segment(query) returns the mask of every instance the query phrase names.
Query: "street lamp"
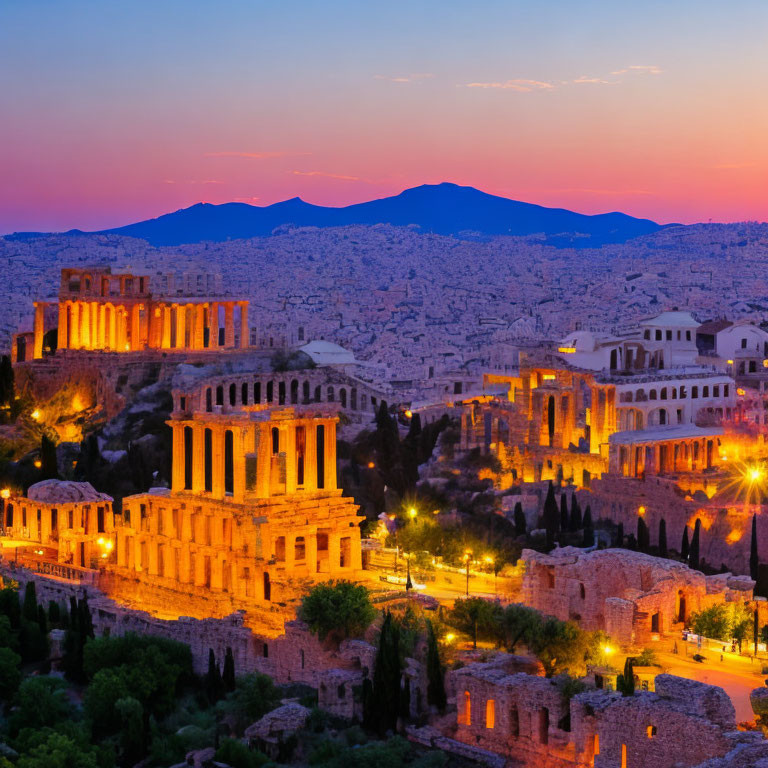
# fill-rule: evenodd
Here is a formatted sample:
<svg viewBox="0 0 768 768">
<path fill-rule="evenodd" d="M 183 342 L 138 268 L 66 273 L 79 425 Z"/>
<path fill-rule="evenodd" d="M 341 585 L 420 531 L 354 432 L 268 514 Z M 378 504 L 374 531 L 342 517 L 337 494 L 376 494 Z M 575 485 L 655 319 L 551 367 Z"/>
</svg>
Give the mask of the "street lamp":
<svg viewBox="0 0 768 768">
<path fill-rule="evenodd" d="M 10 497 L 10 490 L 7 488 L 3 488 L 5 489 L 0 490 L 0 499 L 2 499 L 2 510 L 0 522 L 0 529 L 2 530 L 2 534 L 5 535 L 6 533 L 6 502 Z"/>
<path fill-rule="evenodd" d="M 463 560 L 466 566 L 466 597 L 469 597 L 469 589 L 470 569 L 470 565 L 472 550 L 468 549 L 464 552 Z"/>
</svg>

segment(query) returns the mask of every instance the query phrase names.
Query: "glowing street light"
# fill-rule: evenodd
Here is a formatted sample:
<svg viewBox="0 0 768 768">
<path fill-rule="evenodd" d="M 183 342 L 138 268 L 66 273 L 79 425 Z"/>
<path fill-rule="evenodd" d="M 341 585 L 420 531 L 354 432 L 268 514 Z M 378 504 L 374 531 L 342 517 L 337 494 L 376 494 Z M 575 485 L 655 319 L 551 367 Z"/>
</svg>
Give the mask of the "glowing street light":
<svg viewBox="0 0 768 768">
<path fill-rule="evenodd" d="M 36 421 L 40 421 L 42 417 L 42 412 L 38 409 L 34 409 L 31 414 L 31 418 Z"/>
<path fill-rule="evenodd" d="M 415 519 L 417 515 L 417 511 L 414 507 L 410 507 L 408 510 L 408 515 L 411 519 L 411 520 Z"/>
</svg>

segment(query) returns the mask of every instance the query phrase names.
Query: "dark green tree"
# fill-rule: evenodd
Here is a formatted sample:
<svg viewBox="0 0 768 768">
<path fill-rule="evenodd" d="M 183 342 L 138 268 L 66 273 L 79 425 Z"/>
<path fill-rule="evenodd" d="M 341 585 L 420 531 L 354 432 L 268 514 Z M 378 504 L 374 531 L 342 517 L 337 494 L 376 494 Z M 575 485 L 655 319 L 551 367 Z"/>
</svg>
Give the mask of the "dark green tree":
<svg viewBox="0 0 768 768">
<path fill-rule="evenodd" d="M 210 704 L 214 704 L 222 698 L 224 694 L 224 685 L 219 666 L 216 662 L 213 649 L 209 649 L 208 668 L 205 678 L 205 689 L 208 700 Z"/>
<path fill-rule="evenodd" d="M 752 520 L 751 536 L 750 555 L 750 577 L 756 581 L 758 576 L 759 563 L 759 559 L 757 537 L 757 519 L 756 515 L 753 515 Z"/>
<path fill-rule="evenodd" d="M 586 548 L 593 547 L 595 543 L 594 531 L 591 519 L 591 514 L 585 514 L 584 521 L 582 546 Z M 589 507 L 586 512 L 589 513 Z"/>
<path fill-rule="evenodd" d="M 564 533 L 569 530 L 569 516 L 567 496 L 566 493 L 561 493 L 560 498 L 560 530 Z"/>
<path fill-rule="evenodd" d="M 627 657 L 625 661 L 624 672 L 617 677 L 617 689 L 621 692 L 623 696 L 633 696 L 635 691 L 634 666 L 634 657 Z"/>
<path fill-rule="evenodd" d="M 628 537 L 627 536 L 626 548 L 632 551 L 637 551 L 637 541 L 634 534 L 630 533 Z"/>
<path fill-rule="evenodd" d="M 222 677 L 225 691 L 229 693 L 235 690 L 236 685 L 235 670 L 235 665 L 234 658 L 231 647 L 227 647 L 225 657 Z"/>
<path fill-rule="evenodd" d="M 44 433 L 41 442 L 41 468 L 40 473 L 42 479 L 59 479 L 58 463 L 56 452 L 56 444 Z"/>
<path fill-rule="evenodd" d="M 10 406 L 13 402 L 15 393 L 14 374 L 11 361 L 9 355 L 3 355 L 0 359 L 0 406 Z"/>
<path fill-rule="evenodd" d="M 642 516 L 638 515 L 637 526 L 637 544 L 639 552 L 648 552 L 650 544 L 650 536 L 647 524 L 645 522 Z"/>
<path fill-rule="evenodd" d="M 624 543 L 624 529 L 623 522 L 619 522 L 617 526 L 616 541 L 615 546 L 619 548 L 623 548 L 625 544 Z"/>
<path fill-rule="evenodd" d="M 689 557 L 690 551 L 689 539 L 688 534 L 688 529 L 687 524 L 684 528 L 683 536 L 681 546 L 680 555 L 683 562 L 687 562 Z"/>
<path fill-rule="evenodd" d="M 373 706 L 371 724 L 382 737 L 389 730 L 395 731 L 400 712 L 402 665 L 400 654 L 400 634 L 398 625 L 394 622 L 391 613 L 387 612 L 382 623 L 373 676 Z"/>
<path fill-rule="evenodd" d="M 583 527 L 583 522 L 581 509 L 575 491 L 571 498 L 571 503 L 570 522 L 569 526 L 571 531 L 575 532 L 579 530 Z"/>
<path fill-rule="evenodd" d="M 559 529 L 560 518 L 560 514 L 555 497 L 553 484 L 550 481 L 544 504 L 543 511 L 543 520 L 546 533 L 546 542 L 548 550 L 554 547 L 556 535 Z"/>
<path fill-rule="evenodd" d="M 309 625 L 311 631 L 323 640 L 330 635 L 337 641 L 362 635 L 375 618 L 376 612 L 371 602 L 368 589 L 363 585 L 341 580 L 333 580 L 314 586 L 302 599 L 298 614 L 300 619 Z"/>
<path fill-rule="evenodd" d="M 121 764 L 127 766 L 133 766 L 139 762 L 145 753 L 146 747 L 145 715 L 143 705 L 130 695 L 116 700 L 114 707 L 120 718 L 120 737 L 119 737 Z"/>
<path fill-rule="evenodd" d="M 432 622 L 428 619 L 426 623 L 427 633 L 427 651 L 426 668 L 428 683 L 427 695 L 428 703 L 436 708 L 442 714 L 445 710 L 447 699 L 444 681 L 444 669 L 440 657 L 439 649 Z"/>
<path fill-rule="evenodd" d="M 516 536 L 524 536 L 527 531 L 527 524 L 526 519 L 521 502 L 518 501 L 515 505 L 514 512 L 514 518 L 515 532 Z"/>
<path fill-rule="evenodd" d="M 668 554 L 667 542 L 666 523 L 664 518 L 661 518 L 659 522 L 658 543 L 658 551 L 659 557 L 666 558 Z"/>
<path fill-rule="evenodd" d="M 692 536 L 689 555 L 689 566 L 697 571 L 700 564 L 700 541 L 701 521 L 697 518 L 694 529 L 693 538 Z"/>
<path fill-rule="evenodd" d="M 35 582 L 31 580 L 26 583 L 25 588 L 22 616 L 28 621 L 37 622 L 38 616 L 38 607 Z"/>
</svg>

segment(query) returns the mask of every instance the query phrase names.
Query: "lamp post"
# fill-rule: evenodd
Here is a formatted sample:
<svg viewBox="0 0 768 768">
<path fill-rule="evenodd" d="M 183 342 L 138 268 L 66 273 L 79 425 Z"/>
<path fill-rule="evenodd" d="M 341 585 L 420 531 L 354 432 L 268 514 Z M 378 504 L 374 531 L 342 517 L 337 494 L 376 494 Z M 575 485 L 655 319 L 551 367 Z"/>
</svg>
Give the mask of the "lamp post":
<svg viewBox="0 0 768 768">
<path fill-rule="evenodd" d="M 413 589 L 413 584 L 411 579 L 410 568 L 410 551 L 406 555 L 407 569 L 405 589 L 406 593 Z M 417 510 L 413 507 L 408 508 L 408 515 L 411 520 L 414 521 L 417 515 Z"/>
<path fill-rule="evenodd" d="M 495 560 L 493 556 L 487 555 L 484 558 L 485 563 L 491 566 L 493 570 L 494 576 L 494 595 L 497 596 L 497 574 L 498 572 L 495 566 Z"/>
<path fill-rule="evenodd" d="M 466 567 L 466 597 L 469 597 L 469 591 L 470 569 L 470 565 L 472 550 L 466 549 L 463 557 Z"/>
</svg>

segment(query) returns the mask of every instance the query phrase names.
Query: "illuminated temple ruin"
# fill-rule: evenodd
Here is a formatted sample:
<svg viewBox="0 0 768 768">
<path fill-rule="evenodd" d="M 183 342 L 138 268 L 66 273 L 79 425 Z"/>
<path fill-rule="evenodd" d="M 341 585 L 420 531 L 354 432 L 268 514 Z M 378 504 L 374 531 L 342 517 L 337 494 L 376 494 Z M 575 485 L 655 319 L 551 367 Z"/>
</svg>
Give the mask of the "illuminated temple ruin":
<svg viewBox="0 0 768 768">
<path fill-rule="evenodd" d="M 147 350 L 181 351 L 244 348 L 250 346 L 250 331 L 248 321 L 248 301 L 224 297 L 219 280 L 211 275 L 138 275 L 130 273 L 113 273 L 109 267 L 62 269 L 56 318 L 57 348 L 61 350 L 97 350 L 119 352 Z M 16 361 L 43 358 L 48 302 L 37 301 L 35 305 L 34 329 L 31 335 L 32 355 L 27 349 L 31 334 L 18 334 L 13 349 Z"/>
</svg>

